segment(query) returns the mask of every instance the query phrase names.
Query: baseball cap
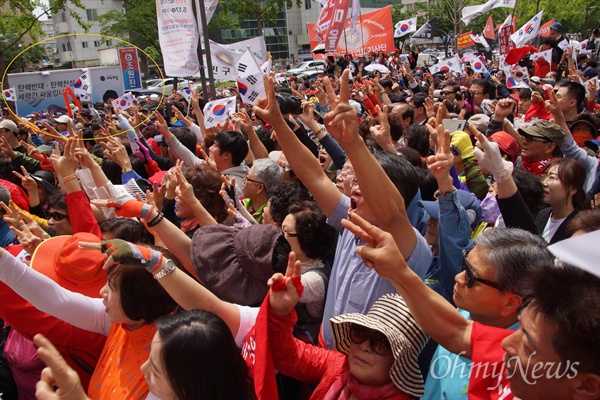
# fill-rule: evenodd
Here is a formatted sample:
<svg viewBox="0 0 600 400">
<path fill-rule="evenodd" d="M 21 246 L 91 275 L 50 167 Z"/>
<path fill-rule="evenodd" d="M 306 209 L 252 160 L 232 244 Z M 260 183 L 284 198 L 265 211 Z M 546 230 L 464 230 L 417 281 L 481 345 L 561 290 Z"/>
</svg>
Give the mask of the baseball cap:
<svg viewBox="0 0 600 400">
<path fill-rule="evenodd" d="M 564 139 L 565 133 L 561 127 L 549 121 L 545 120 L 538 120 L 528 127 L 519 128 L 518 131 L 521 135 L 536 137 L 545 139 L 545 140 L 553 142 L 559 147 L 562 143 Z"/>
<path fill-rule="evenodd" d="M 557 30 L 555 31 L 562 32 L 562 24 L 558 22 L 554 22 L 550 27 L 550 29 Z"/>
<path fill-rule="evenodd" d="M 497 143 L 501 151 L 505 153 L 509 157 L 509 161 L 514 162 L 516 161 L 520 153 L 519 146 L 515 138 L 506 132 L 502 131 L 498 131 L 490 136 L 491 141 L 493 141 Z"/>
<path fill-rule="evenodd" d="M 10 130 L 17 133 L 18 129 L 17 125 L 12 121 L 7 119 L 3 119 L 5 120 L 0 121 L 0 128 Z"/>
</svg>

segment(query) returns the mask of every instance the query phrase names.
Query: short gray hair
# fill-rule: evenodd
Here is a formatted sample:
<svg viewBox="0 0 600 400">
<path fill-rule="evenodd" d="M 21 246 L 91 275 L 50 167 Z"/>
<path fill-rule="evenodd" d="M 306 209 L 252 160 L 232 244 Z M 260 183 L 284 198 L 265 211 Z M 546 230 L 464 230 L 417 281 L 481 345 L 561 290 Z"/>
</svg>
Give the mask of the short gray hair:
<svg viewBox="0 0 600 400">
<path fill-rule="evenodd" d="M 11 195 L 9 189 L 2 185 L 0 185 L 0 201 L 4 202 L 8 206 L 11 199 Z"/>
<path fill-rule="evenodd" d="M 494 270 L 500 290 L 514 293 L 521 296 L 525 295 L 531 284 L 531 279 L 534 274 L 546 268 L 553 268 L 554 262 L 554 257 L 547 248 L 547 244 L 544 239 L 527 231 L 513 228 L 495 228 L 484 232 L 475 239 L 477 247 L 483 250 L 482 257 Z"/>
<path fill-rule="evenodd" d="M 258 159 L 254 161 L 253 165 L 256 176 L 264 185 L 267 192 L 276 184 L 281 182 L 283 174 L 282 170 L 276 162 L 268 158 L 264 158 L 262 159 Z"/>
</svg>

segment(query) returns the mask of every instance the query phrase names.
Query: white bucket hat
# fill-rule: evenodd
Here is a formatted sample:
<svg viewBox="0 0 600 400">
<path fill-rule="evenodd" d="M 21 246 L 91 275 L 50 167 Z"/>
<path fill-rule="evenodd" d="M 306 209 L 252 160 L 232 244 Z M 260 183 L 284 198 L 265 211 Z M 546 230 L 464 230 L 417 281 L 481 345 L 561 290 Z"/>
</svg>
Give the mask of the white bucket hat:
<svg viewBox="0 0 600 400">
<path fill-rule="evenodd" d="M 366 315 L 358 313 L 345 314 L 332 318 L 330 322 L 336 349 L 347 356 L 351 345 L 350 332 L 353 323 L 382 333 L 389 341 L 395 361 L 390 370 L 390 377 L 395 386 L 404 392 L 419 398 L 424 395 L 424 381 L 418 365 L 418 355 L 425 345 L 429 338 L 417 324 L 402 297 L 397 294 L 386 294 L 376 301 Z"/>
</svg>

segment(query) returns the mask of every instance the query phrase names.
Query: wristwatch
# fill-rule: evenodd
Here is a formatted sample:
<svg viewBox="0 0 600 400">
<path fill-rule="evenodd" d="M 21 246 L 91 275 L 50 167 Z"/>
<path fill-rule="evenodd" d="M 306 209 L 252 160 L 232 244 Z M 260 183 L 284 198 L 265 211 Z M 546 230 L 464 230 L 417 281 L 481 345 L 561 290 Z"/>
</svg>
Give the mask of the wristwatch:
<svg viewBox="0 0 600 400">
<path fill-rule="evenodd" d="M 153 275 L 154 279 L 158 280 L 174 272 L 177 267 L 173 261 L 167 258 L 164 258 L 163 261 L 162 265 L 158 272 L 154 273 Z"/>
</svg>

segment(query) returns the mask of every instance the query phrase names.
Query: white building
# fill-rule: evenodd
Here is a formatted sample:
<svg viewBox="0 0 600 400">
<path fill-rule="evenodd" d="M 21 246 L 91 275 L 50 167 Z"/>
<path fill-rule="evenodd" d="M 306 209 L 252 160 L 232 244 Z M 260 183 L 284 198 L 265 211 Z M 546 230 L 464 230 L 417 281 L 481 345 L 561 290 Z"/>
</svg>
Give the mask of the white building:
<svg viewBox="0 0 600 400">
<path fill-rule="evenodd" d="M 80 15 L 83 21 L 93 25 L 86 34 L 74 18 L 72 18 L 68 11 L 63 10 L 52 16 L 52 21 L 55 27 L 55 32 L 57 36 L 64 35 L 70 35 L 56 39 L 57 49 L 59 57 L 59 62 L 64 65 L 72 63 L 73 68 L 96 66 L 100 65 L 98 50 L 114 47 L 113 41 L 100 36 L 100 28 L 97 17 L 110 10 L 118 10 L 124 12 L 123 4 L 122 0 L 82 0 L 85 9 L 81 9 L 77 7 L 70 8 Z"/>
</svg>

